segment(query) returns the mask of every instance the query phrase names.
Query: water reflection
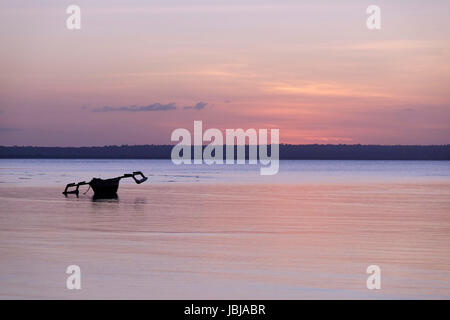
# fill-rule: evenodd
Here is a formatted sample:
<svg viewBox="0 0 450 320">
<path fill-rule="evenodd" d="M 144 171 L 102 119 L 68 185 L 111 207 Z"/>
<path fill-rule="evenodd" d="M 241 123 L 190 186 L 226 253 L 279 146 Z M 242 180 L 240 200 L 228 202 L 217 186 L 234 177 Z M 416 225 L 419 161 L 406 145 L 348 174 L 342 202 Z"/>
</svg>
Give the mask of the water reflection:
<svg viewBox="0 0 450 320">
<path fill-rule="evenodd" d="M 60 187 L 0 187 L 0 260 L 0 297 L 73 298 L 65 288 L 64 272 L 67 265 L 76 264 L 82 267 L 84 286 L 79 298 L 217 299 L 384 298 L 450 298 L 450 219 L 450 183 L 419 183 L 309 184 L 264 184 L 246 185 L 224 184 L 165 184 L 140 186 L 124 185 L 115 199 L 95 199 L 89 194 L 64 198 L 60 193 Z M 382 274 L 382 290 L 375 292 L 366 289 L 366 267 L 372 264 L 380 265 Z"/>
<path fill-rule="evenodd" d="M 92 197 L 92 201 L 95 202 L 119 202 L 119 198 L 117 194 L 111 195 L 95 195 L 95 193 Z"/>
</svg>

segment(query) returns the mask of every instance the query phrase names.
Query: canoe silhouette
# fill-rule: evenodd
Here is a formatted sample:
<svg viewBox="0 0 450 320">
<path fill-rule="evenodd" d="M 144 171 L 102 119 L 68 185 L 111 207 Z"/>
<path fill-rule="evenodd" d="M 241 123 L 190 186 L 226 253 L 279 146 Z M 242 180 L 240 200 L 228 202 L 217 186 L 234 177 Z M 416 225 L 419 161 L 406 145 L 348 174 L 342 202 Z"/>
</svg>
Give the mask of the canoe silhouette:
<svg viewBox="0 0 450 320">
<path fill-rule="evenodd" d="M 148 179 L 142 172 L 138 171 L 131 174 L 125 174 L 122 176 L 117 177 L 108 179 L 94 178 L 89 182 L 84 181 L 77 183 L 70 183 L 66 185 L 65 189 L 62 193 L 66 196 L 69 194 L 74 194 L 78 196 L 79 192 L 79 187 L 84 185 L 88 185 L 93 189 L 95 198 L 108 197 L 112 197 L 117 196 L 118 187 L 121 179 L 126 178 L 132 178 L 138 185 L 144 182 Z M 136 176 L 141 176 L 141 178 L 137 180 Z"/>
</svg>

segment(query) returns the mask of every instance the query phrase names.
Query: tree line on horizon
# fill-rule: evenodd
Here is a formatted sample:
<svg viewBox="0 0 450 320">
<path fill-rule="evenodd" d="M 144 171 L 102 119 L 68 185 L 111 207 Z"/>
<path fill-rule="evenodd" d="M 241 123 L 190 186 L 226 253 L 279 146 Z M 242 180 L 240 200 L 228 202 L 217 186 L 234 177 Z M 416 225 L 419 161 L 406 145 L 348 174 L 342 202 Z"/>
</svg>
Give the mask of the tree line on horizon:
<svg viewBox="0 0 450 320">
<path fill-rule="evenodd" d="M 322 145 L 316 144 L 302 145 L 280 144 L 279 147 L 280 160 L 450 160 L 450 145 L 348 145 L 344 144 L 334 145 Z M 119 146 L 83 147 L 44 147 L 22 146 L 0 146 L 0 158 L 16 158 L 57 159 L 170 159 L 173 145 L 123 145 Z M 246 156 L 248 159 L 248 146 L 245 146 Z M 226 156 L 225 145 L 224 147 L 224 157 Z M 235 145 L 235 156 L 237 147 Z M 270 153 L 270 144 L 268 147 Z"/>
</svg>

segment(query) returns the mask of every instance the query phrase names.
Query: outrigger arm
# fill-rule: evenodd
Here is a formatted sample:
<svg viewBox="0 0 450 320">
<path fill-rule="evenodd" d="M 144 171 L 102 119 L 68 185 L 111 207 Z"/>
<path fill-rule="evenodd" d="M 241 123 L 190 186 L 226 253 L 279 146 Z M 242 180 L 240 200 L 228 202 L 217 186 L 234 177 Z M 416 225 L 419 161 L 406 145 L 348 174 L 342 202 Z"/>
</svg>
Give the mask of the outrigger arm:
<svg viewBox="0 0 450 320">
<path fill-rule="evenodd" d="M 133 178 L 136 183 L 139 184 L 140 184 L 146 181 L 148 178 L 144 176 L 142 172 L 138 171 L 139 172 L 134 172 L 131 174 L 124 174 L 123 176 L 119 177 L 120 179 L 124 178 L 128 178 L 129 177 Z M 136 175 L 137 177 L 139 175 L 143 178 L 139 179 L 136 179 Z"/>
<path fill-rule="evenodd" d="M 63 192 L 64 195 L 70 194 L 74 194 L 78 195 L 79 193 L 79 187 L 83 185 L 88 185 L 90 184 L 84 181 L 83 182 L 75 183 L 71 183 L 67 184 L 64 191 Z M 69 190 L 71 191 L 67 190 L 72 187 L 76 187 L 75 190 Z"/>
</svg>

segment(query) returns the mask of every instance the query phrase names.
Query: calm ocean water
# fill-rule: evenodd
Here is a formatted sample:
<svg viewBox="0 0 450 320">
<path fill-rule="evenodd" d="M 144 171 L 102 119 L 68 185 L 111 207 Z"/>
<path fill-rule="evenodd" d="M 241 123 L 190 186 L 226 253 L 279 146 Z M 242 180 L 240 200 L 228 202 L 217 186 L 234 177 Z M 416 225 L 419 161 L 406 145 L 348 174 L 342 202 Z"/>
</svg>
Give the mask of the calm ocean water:
<svg viewBox="0 0 450 320">
<path fill-rule="evenodd" d="M 259 166 L 176 166 L 165 160 L 0 160 L 0 298 L 132 298 L 213 299 L 266 298 L 270 299 L 359 298 L 368 299 L 391 298 L 450 298 L 450 161 L 281 161 L 279 174 L 275 176 L 259 176 Z M 143 171 L 150 179 L 142 185 L 122 180 L 118 200 L 93 201 L 91 190 L 85 195 L 64 197 L 61 192 L 66 184 L 98 177 L 106 178 L 138 170 Z M 79 265 L 82 273 L 82 290 L 66 290 L 66 267 L 73 264 Z M 366 267 L 373 264 L 381 267 L 381 290 L 366 289 Z"/>
<path fill-rule="evenodd" d="M 235 184 L 250 183 L 290 183 L 360 183 L 383 182 L 450 182 L 450 161 L 332 161 L 326 160 L 280 161 L 280 169 L 278 175 L 268 176 L 260 176 L 259 165 L 175 165 L 169 160 L 68 160 L 0 159 L 0 184 L 27 186 L 54 185 L 63 186 L 68 182 L 88 181 L 93 177 L 107 178 L 138 170 L 142 171 L 150 177 L 151 183 L 231 183 Z"/>
</svg>

